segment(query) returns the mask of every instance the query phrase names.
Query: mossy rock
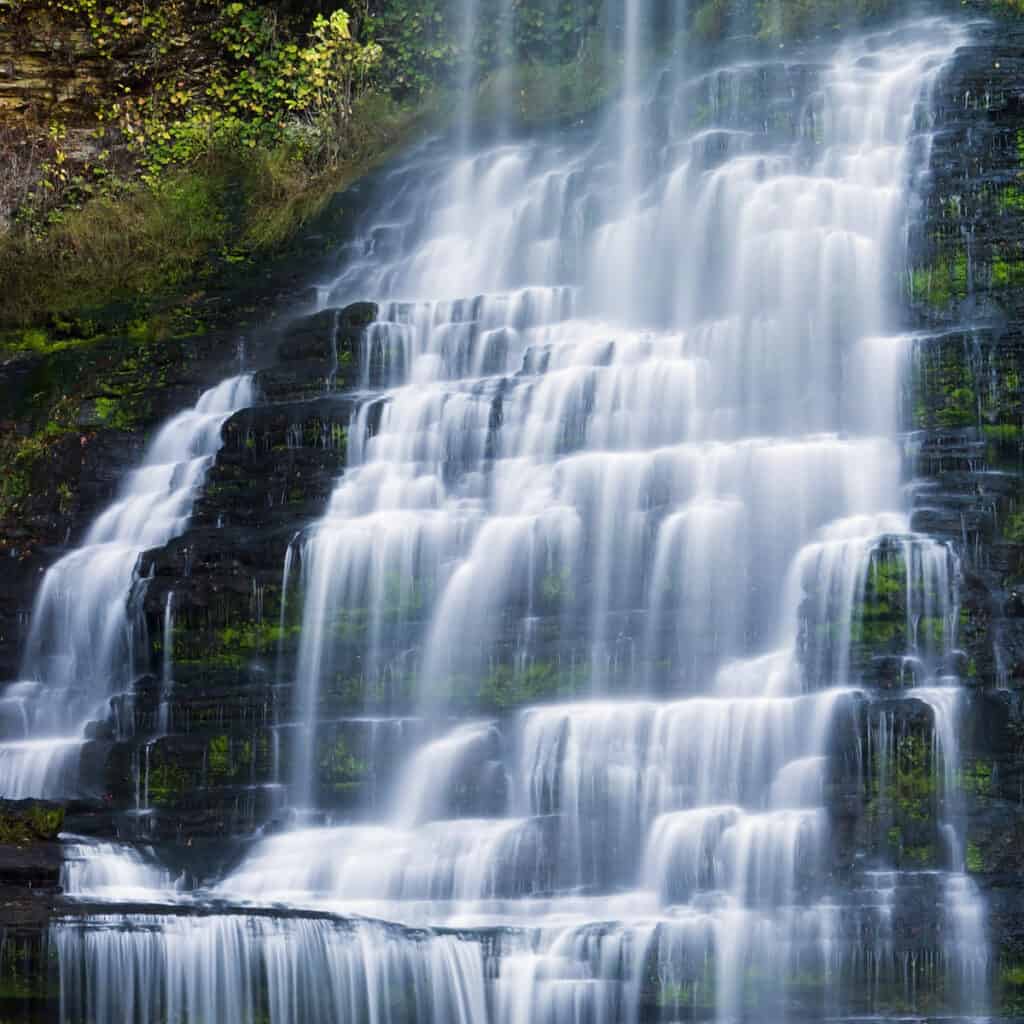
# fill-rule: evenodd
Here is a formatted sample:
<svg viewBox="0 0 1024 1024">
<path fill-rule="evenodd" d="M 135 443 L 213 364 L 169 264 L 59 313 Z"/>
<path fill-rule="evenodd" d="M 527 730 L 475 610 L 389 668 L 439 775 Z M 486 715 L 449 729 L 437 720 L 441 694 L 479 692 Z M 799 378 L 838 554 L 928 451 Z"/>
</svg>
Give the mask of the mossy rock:
<svg viewBox="0 0 1024 1024">
<path fill-rule="evenodd" d="M 62 805 L 50 802 L 34 800 L 0 801 L 0 843 L 15 845 L 27 845 L 38 842 L 47 842 L 56 840 L 64 822 L 65 811 Z"/>
</svg>

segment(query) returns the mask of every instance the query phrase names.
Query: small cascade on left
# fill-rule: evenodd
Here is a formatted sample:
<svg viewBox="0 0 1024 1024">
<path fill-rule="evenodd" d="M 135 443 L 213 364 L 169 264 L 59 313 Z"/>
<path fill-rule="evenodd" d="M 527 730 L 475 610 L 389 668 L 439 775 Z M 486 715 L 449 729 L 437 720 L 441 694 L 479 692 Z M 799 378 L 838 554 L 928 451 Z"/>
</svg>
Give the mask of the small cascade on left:
<svg viewBox="0 0 1024 1024">
<path fill-rule="evenodd" d="M 202 394 L 195 406 L 178 414 L 161 427 L 150 444 L 141 465 L 127 476 L 116 499 L 94 521 L 79 547 L 64 556 L 47 570 L 35 600 L 20 680 L 10 685 L 1 699 L 14 712 L 3 717 L 8 731 L 0 745 L 0 798 L 13 799 L 69 795 L 77 786 L 79 756 L 90 723 L 108 718 L 110 699 L 132 684 L 137 617 L 131 613 L 139 557 L 146 550 L 164 545 L 185 530 L 197 493 L 221 444 L 221 428 L 230 415 L 253 402 L 252 376 L 245 374 L 228 378 Z"/>
</svg>

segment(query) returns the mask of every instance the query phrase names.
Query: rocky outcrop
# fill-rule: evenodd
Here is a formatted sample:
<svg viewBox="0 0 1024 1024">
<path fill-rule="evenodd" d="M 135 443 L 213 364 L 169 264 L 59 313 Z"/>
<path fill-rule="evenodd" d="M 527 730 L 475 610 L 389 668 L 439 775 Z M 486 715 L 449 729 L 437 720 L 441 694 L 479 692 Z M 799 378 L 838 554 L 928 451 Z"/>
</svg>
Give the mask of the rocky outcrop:
<svg viewBox="0 0 1024 1024">
<path fill-rule="evenodd" d="M 80 125 L 94 107 L 95 99 L 107 79 L 108 63 L 95 46 L 87 31 L 69 26 L 43 12 L 28 20 L 14 16 L 8 3 L 0 3 L 0 122 L 31 119 L 41 124 L 54 114 Z"/>
<path fill-rule="evenodd" d="M 921 190 L 923 207 L 912 242 L 912 267 L 906 285 L 918 335 L 909 412 L 915 431 L 909 439 L 917 468 L 914 527 L 953 544 L 961 560 L 961 608 L 957 642 L 964 652 L 959 674 L 970 690 L 959 783 L 967 831 L 967 867 L 985 891 L 996 964 L 996 1010 L 1015 1014 L 1022 1008 L 1024 952 L 1024 816 L 1020 805 L 1024 778 L 1024 570 L 1024 420 L 1022 414 L 1024 359 L 1024 57 L 1024 23 L 1011 21 L 974 27 L 974 43 L 964 48 L 936 96 L 936 133 L 928 177 Z"/>
</svg>

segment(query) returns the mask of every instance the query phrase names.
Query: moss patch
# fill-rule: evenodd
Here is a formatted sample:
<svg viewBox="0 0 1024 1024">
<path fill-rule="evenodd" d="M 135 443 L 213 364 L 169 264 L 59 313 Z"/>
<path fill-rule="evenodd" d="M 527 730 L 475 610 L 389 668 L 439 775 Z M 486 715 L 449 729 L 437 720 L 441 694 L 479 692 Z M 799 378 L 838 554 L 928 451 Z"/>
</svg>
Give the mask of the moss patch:
<svg viewBox="0 0 1024 1024">
<path fill-rule="evenodd" d="M 546 700 L 569 698 L 577 694 L 588 676 L 586 667 L 564 668 L 553 662 L 534 662 L 523 669 L 516 669 L 507 665 L 499 665 L 487 675 L 480 686 L 479 697 L 485 706 L 497 709 L 506 709 Z"/>
<path fill-rule="evenodd" d="M 940 258 L 931 265 L 912 269 L 910 276 L 910 297 L 913 302 L 925 304 L 936 311 L 945 311 L 954 301 L 964 299 L 968 292 L 968 262 L 966 253 L 961 249 L 953 254 Z"/>
<path fill-rule="evenodd" d="M 0 843 L 16 845 L 27 845 L 35 842 L 55 840 L 63 825 L 65 812 L 63 808 L 45 803 L 33 803 L 29 806 L 7 804 L 0 812 Z"/>
</svg>

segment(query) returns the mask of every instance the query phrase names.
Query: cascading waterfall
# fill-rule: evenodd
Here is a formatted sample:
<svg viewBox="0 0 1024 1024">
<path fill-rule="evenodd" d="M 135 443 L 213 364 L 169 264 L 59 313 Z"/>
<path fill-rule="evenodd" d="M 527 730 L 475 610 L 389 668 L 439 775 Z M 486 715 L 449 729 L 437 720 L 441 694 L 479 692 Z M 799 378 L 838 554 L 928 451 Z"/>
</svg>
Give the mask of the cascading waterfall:
<svg viewBox="0 0 1024 1024">
<path fill-rule="evenodd" d="M 929 91 L 965 33 L 940 18 L 850 41 L 806 68 L 755 60 L 690 76 L 678 58 L 652 77 L 645 73 L 645 5 L 631 0 L 626 11 L 623 99 L 601 124 L 474 148 L 466 116 L 454 152 L 435 139 L 393 172 L 335 282 L 320 290 L 328 305 L 375 298 L 379 314 L 364 336 L 361 396 L 348 431 L 348 463 L 322 520 L 288 548 L 285 584 L 301 551 L 302 634 L 295 666 L 277 657 L 297 692 L 291 779 L 292 827 L 258 840 L 238 867 L 200 897 L 172 893 L 168 879 L 153 884 L 175 908 L 159 915 L 99 915 L 55 924 L 65 1019 L 95 1021 L 449 1022 L 519 1024 L 867 1014 L 914 1008 L 919 988 L 938 992 L 951 1013 L 983 1009 L 986 959 L 982 906 L 964 871 L 957 811 L 956 558 L 949 548 L 911 530 L 902 485 L 900 372 L 911 342 L 895 334 L 890 283 L 898 278 L 910 189 L 927 160 Z M 943 777 L 935 810 L 949 845 L 948 871 L 905 872 L 878 853 L 855 865 L 838 865 L 829 792 L 845 784 L 882 794 L 895 753 L 875 674 L 896 660 L 909 695 L 931 709 L 932 769 Z M 318 777 L 320 734 L 339 709 L 352 720 L 398 730 L 409 742 L 393 794 L 347 820 L 308 825 L 331 812 Z M 913 948 L 899 923 L 923 892 L 943 906 L 943 928 Z M 102 898 L 108 874 L 78 868 L 76 896 Z M 479 11 L 466 0 L 465 32 L 473 33 Z"/>
<path fill-rule="evenodd" d="M 221 443 L 221 427 L 230 414 L 252 402 L 252 377 L 244 375 L 227 379 L 201 395 L 196 405 L 165 423 L 149 446 L 141 466 L 130 473 L 114 502 L 93 523 L 80 546 L 56 562 L 46 573 L 35 602 L 22 672 L 23 680 L 6 689 L 3 701 L 18 704 L 20 731 L 7 730 L 0 745 L 0 796 L 10 799 L 59 796 L 74 791 L 77 759 L 88 723 L 108 720 L 110 699 L 133 681 L 134 631 L 138 627 L 130 607 L 139 556 L 148 549 L 161 546 L 184 531 L 197 493 Z"/>
</svg>

